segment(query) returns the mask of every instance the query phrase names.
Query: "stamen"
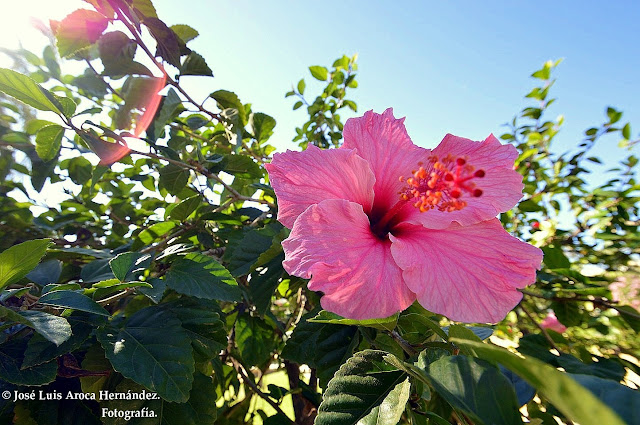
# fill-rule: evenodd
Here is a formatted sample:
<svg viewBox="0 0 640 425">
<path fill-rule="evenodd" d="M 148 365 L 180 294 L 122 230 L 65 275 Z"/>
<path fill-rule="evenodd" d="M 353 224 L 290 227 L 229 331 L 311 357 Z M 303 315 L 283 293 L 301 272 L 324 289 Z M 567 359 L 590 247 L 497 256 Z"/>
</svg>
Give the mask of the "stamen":
<svg viewBox="0 0 640 425">
<path fill-rule="evenodd" d="M 407 187 L 399 193 L 401 200 L 405 201 L 412 200 L 413 206 L 424 212 L 437 208 L 440 211 L 450 212 L 460 210 L 468 205 L 462 198 L 467 194 L 472 197 L 480 197 L 484 193 L 481 189 L 476 187 L 472 180 L 485 177 L 485 171 L 481 169 L 476 170 L 464 157 L 454 157 L 449 155 L 439 160 L 437 156 L 431 156 L 425 164 L 419 163 L 420 168 L 411 171 L 411 176 L 407 178 L 400 177 L 401 182 L 406 181 Z"/>
</svg>

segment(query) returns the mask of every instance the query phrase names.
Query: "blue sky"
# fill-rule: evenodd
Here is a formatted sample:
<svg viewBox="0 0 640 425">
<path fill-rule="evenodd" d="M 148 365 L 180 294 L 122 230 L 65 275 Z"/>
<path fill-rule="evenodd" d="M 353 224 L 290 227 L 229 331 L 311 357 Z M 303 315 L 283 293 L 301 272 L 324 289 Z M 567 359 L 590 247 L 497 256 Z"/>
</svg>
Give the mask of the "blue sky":
<svg viewBox="0 0 640 425">
<path fill-rule="evenodd" d="M 407 116 L 406 126 L 414 142 L 425 147 L 434 147 L 447 132 L 474 139 L 482 139 L 490 133 L 501 134 L 505 123 L 526 104 L 523 97 L 534 84 L 528 76 L 548 59 L 565 58 L 556 73 L 558 80 L 552 92 L 559 100 L 551 107 L 549 119 L 564 113 L 566 125 L 558 138 L 557 152 L 569 149 L 580 140 L 584 129 L 604 121 L 604 107 L 611 105 L 623 110 L 636 137 L 640 128 L 640 88 L 637 77 L 640 66 L 640 6 L 638 2 L 554 1 L 519 2 L 475 1 L 437 2 L 417 1 L 395 2 L 369 1 L 259 1 L 154 0 L 155 5 L 161 18 L 169 24 L 188 23 L 202 34 L 189 45 L 204 56 L 215 74 L 215 78 L 185 77 L 183 83 L 195 99 L 204 99 L 210 92 L 222 88 L 235 91 L 243 101 L 253 103 L 253 109 L 273 115 L 279 123 L 272 141 L 279 149 L 293 148 L 294 128 L 306 120 L 304 110 L 292 111 L 293 99 L 284 99 L 284 93 L 303 76 L 307 79 L 307 93 L 320 90 L 320 83 L 314 84 L 307 70 L 308 65 L 329 65 L 342 54 L 359 54 L 359 88 L 351 93 L 358 105 L 360 114 L 369 109 L 379 111 L 393 107 L 397 116 Z M 80 0 L 64 0 L 53 3 L 42 0 L 25 0 L 22 7 L 0 15 L 1 45 L 12 46 L 20 36 L 29 47 L 46 42 L 16 18 L 28 14 L 59 19 L 77 7 L 87 7 Z M 613 162 L 624 154 L 613 147 L 618 140 L 604 140 L 594 151 Z"/>
<path fill-rule="evenodd" d="M 284 99 L 283 94 L 302 76 L 307 77 L 309 94 L 321 86 L 309 84 L 308 65 L 328 65 L 341 54 L 359 53 L 359 88 L 352 93 L 361 113 L 369 109 L 380 111 L 392 106 L 397 116 L 405 116 L 409 134 L 418 145 L 434 147 L 447 132 L 479 140 L 493 131 L 497 136 L 504 130 L 501 126 L 525 105 L 523 97 L 533 86 L 529 75 L 549 59 L 565 58 L 556 73 L 558 80 L 552 92 L 559 100 L 551 107 L 549 119 L 564 113 L 566 125 L 558 140 L 558 150 L 567 150 L 579 141 L 585 128 L 603 122 L 605 106 L 611 105 L 623 110 L 636 135 L 640 125 L 640 86 L 637 79 L 640 68 L 640 5 L 636 2 L 476 2 L 411 2 L 351 1 L 296 2 L 292 1 L 253 2 L 245 1 L 229 2 L 190 1 L 191 7 L 179 7 L 172 1 L 155 1 L 160 16 L 171 23 L 189 23 L 202 34 L 191 46 L 206 57 L 217 78 L 206 84 L 215 89 L 226 88 L 236 91 L 244 102 L 253 102 L 254 108 L 273 115 L 279 122 L 275 142 L 278 147 L 292 147 L 293 128 L 306 120 L 304 110 L 291 112 L 292 99 Z M 611 148 L 618 140 L 606 140 L 595 151 L 613 160 L 622 154 Z"/>
</svg>

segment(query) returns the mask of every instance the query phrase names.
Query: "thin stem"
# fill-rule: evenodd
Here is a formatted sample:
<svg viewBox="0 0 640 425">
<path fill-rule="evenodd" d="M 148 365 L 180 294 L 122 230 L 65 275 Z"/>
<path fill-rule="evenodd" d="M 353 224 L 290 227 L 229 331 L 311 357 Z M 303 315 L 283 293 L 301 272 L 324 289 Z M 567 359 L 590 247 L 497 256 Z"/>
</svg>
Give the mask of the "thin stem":
<svg viewBox="0 0 640 425">
<path fill-rule="evenodd" d="M 390 335 L 401 347 L 411 358 L 419 353 L 414 349 L 412 345 L 399 335 L 399 334 L 395 329 L 389 333 Z"/>
<path fill-rule="evenodd" d="M 560 354 L 561 351 L 556 345 L 544 327 L 541 326 L 541 325 L 532 315 L 523 305 L 519 305 L 520 308 L 526 315 L 541 331 L 544 336 L 553 348 L 557 350 Z"/>
<path fill-rule="evenodd" d="M 277 413 L 287 418 L 289 424 L 295 425 L 295 422 L 290 419 L 282 410 L 277 403 L 268 397 L 265 393 L 261 391 L 255 383 L 247 377 L 247 373 L 242 366 L 235 358 L 229 357 L 234 366 L 237 372 L 241 377 L 244 383 L 248 385 L 253 392 L 263 399 L 275 409 Z"/>
</svg>

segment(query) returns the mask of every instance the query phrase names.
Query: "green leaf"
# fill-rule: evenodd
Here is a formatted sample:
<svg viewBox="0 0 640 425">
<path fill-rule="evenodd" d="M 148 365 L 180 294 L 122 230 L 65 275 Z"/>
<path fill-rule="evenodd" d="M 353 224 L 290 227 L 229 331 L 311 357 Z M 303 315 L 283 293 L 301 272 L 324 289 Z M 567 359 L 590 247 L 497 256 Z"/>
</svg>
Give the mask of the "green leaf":
<svg viewBox="0 0 640 425">
<path fill-rule="evenodd" d="M 622 129 L 621 133 L 622 133 L 623 138 L 628 140 L 631 139 L 631 130 L 630 123 L 627 123 Z"/>
<path fill-rule="evenodd" d="M 411 392 L 411 383 L 408 377 L 402 383 L 398 384 L 389 392 L 380 405 L 373 408 L 370 413 L 359 421 L 356 425 L 396 425 L 400 419 L 404 411 Z"/>
<path fill-rule="evenodd" d="M 570 268 L 571 264 L 564 253 L 561 248 L 556 247 L 552 246 L 547 246 L 542 248 L 544 255 L 544 263 L 548 268 L 553 269 L 563 269 Z"/>
<path fill-rule="evenodd" d="M 189 75 L 198 76 L 209 76 L 213 77 L 213 72 L 207 64 L 205 60 L 201 55 L 197 53 L 192 51 L 185 59 L 180 69 L 180 74 L 183 76 Z"/>
<path fill-rule="evenodd" d="M 57 282 L 61 274 L 62 270 L 62 263 L 58 260 L 49 260 L 40 263 L 31 271 L 26 275 L 27 279 L 40 285 L 45 285 Z"/>
<path fill-rule="evenodd" d="M 180 113 L 183 108 L 181 108 L 182 102 L 175 90 L 172 87 L 168 92 L 163 101 L 162 107 L 154 121 L 153 125 L 155 137 L 160 137 L 164 130 L 167 123 Z"/>
<path fill-rule="evenodd" d="M 318 410 L 315 425 L 353 425 L 358 424 L 360 420 L 366 418 L 374 408 L 379 407 L 394 389 L 401 387 L 391 397 L 406 402 L 405 394 L 406 390 L 403 385 L 407 378 L 407 374 L 384 362 L 383 357 L 388 353 L 372 350 L 366 350 L 355 354 L 340 368 L 332 379 L 323 395 L 323 400 Z M 393 422 L 380 422 L 381 425 L 396 425 L 405 405 L 395 406 L 388 419 L 396 418 Z M 369 418 L 361 424 L 369 424 L 371 419 Z M 381 419 L 387 419 L 385 414 Z M 401 410 L 399 416 L 397 410 Z"/>
<path fill-rule="evenodd" d="M 94 11 L 83 9 L 78 9 L 65 17 L 59 24 L 56 31 L 56 37 L 58 50 L 61 57 L 67 57 L 89 46 L 97 41 L 107 27 L 109 21 L 101 14 Z"/>
<path fill-rule="evenodd" d="M 420 344 L 424 342 L 434 333 L 446 341 L 448 338 L 447 334 L 443 331 L 438 322 L 438 318 L 426 310 L 415 301 L 411 306 L 400 314 L 398 321 L 398 328 L 402 337 L 412 344 Z"/>
<path fill-rule="evenodd" d="M 148 254 L 146 254 L 131 252 L 124 252 L 109 261 L 110 267 L 115 277 L 121 282 L 123 282 L 134 279 L 134 275 L 143 272 L 149 265 L 152 257 Z M 99 287 L 101 286 L 93 285 Z"/>
<path fill-rule="evenodd" d="M 557 317 L 559 322 L 566 326 L 578 326 L 582 321 L 580 310 L 576 302 L 563 302 L 555 301 L 551 303 L 551 307 L 555 313 Z"/>
<path fill-rule="evenodd" d="M 166 61 L 175 67 L 180 68 L 180 55 L 181 51 L 180 46 L 180 42 L 177 35 L 162 21 L 155 17 L 148 17 L 143 20 L 143 24 L 147 26 L 151 34 L 157 43 L 157 47 L 156 56 L 159 56 Z"/>
<path fill-rule="evenodd" d="M 246 122 L 246 116 L 244 107 L 242 103 L 236 94 L 232 92 L 225 90 L 219 90 L 210 94 L 210 95 L 217 103 L 219 108 L 222 109 L 232 108 L 237 110 L 242 124 L 244 125 Z"/>
<path fill-rule="evenodd" d="M 249 273 L 254 265 L 259 259 L 261 254 L 268 250 L 272 246 L 273 240 L 279 233 L 282 228 L 280 224 L 273 224 L 258 230 L 251 230 L 245 233 L 244 237 L 239 241 L 234 244 L 227 247 L 228 252 L 224 253 L 229 262 L 229 268 L 233 276 L 240 276 Z"/>
<path fill-rule="evenodd" d="M 188 183 L 190 174 L 188 170 L 177 165 L 169 164 L 160 169 L 159 183 L 161 187 L 167 190 L 171 195 L 177 195 Z"/>
<path fill-rule="evenodd" d="M 229 272 L 222 265 L 212 258 L 198 253 L 190 253 L 174 261 L 167 273 L 165 278 L 167 286 L 182 294 L 189 295 L 199 298 L 220 300 L 223 301 L 239 301 L 241 298 L 241 292 L 235 280 Z"/>
<path fill-rule="evenodd" d="M 141 293 L 146 296 L 150 299 L 157 304 L 162 298 L 166 289 L 166 281 L 156 278 L 152 278 L 147 281 L 151 286 L 151 288 L 147 288 L 143 287 L 137 290 Z"/>
<path fill-rule="evenodd" d="M 567 374 L 561 372 L 556 369 L 533 358 L 522 358 L 504 349 L 488 344 L 452 338 L 451 342 L 459 346 L 472 349 L 484 359 L 497 362 L 516 373 L 524 379 L 537 390 L 540 395 L 548 400 L 569 419 L 582 425 L 624 425 L 623 421 L 608 407 L 597 399 L 591 392 L 579 384 Z"/>
<path fill-rule="evenodd" d="M 604 405 L 608 406 L 628 424 L 635 424 L 640 423 L 640 392 L 610 380 L 604 379 L 589 375 L 573 374 L 569 374 L 572 378 L 585 388 L 592 392 Z"/>
<path fill-rule="evenodd" d="M 22 368 L 22 363 L 25 351 L 27 347 L 27 342 L 25 338 L 16 338 L 4 343 L 0 345 L 0 379 L 17 385 L 43 385 L 53 381 L 56 376 L 58 368 L 57 362 L 54 360 L 31 367 Z"/>
<path fill-rule="evenodd" d="M 86 183 L 91 180 L 93 168 L 89 160 L 81 156 L 79 156 L 70 159 L 68 163 L 68 168 L 69 176 L 73 182 L 77 184 L 82 186 Z"/>
<path fill-rule="evenodd" d="M 261 271 L 252 273 L 249 282 L 249 289 L 252 301 L 256 308 L 256 312 L 262 316 L 268 311 L 271 303 L 271 299 L 278 286 L 284 270 L 282 266 L 284 259 L 284 252 L 279 252 L 281 253 L 264 265 Z"/>
<path fill-rule="evenodd" d="M 298 82 L 297 87 L 298 93 L 302 95 L 304 93 L 306 86 L 304 79 L 302 79 Z"/>
<path fill-rule="evenodd" d="M 182 201 L 173 208 L 169 214 L 169 218 L 173 220 L 182 221 L 186 220 L 198 207 L 202 201 L 202 195 L 196 195 L 186 199 Z"/>
<path fill-rule="evenodd" d="M 522 423 L 520 418 L 519 407 L 515 393 L 511 384 L 498 368 L 483 360 L 465 356 L 446 356 L 428 365 L 427 373 L 435 390 L 450 404 L 483 423 L 490 424 L 502 424 L 509 425 Z M 472 351 L 471 347 L 463 346 L 467 350 Z M 487 388 L 492 388 L 488 392 Z"/>
<path fill-rule="evenodd" d="M 171 312 L 155 307 L 148 307 L 135 313 L 122 329 L 106 328 L 98 329 L 97 336 L 115 370 L 155 392 L 168 401 L 186 402 L 193 382 L 194 362 L 190 339 L 180 322 Z"/>
<path fill-rule="evenodd" d="M 27 368 L 51 361 L 64 354 L 74 351 L 80 347 L 84 341 L 88 339 L 96 325 L 95 315 L 92 317 L 85 313 L 74 313 L 67 318 L 72 330 L 72 336 L 60 345 L 56 345 L 39 334 L 35 334 L 29 341 L 24 356 L 22 368 Z"/>
<path fill-rule="evenodd" d="M 98 41 L 98 47 L 101 60 L 104 68 L 103 75 L 113 77 L 117 77 L 125 75 L 142 75 L 153 76 L 147 67 L 133 60 L 137 47 L 137 43 L 124 33 L 120 31 L 114 31 L 103 34 Z"/>
<path fill-rule="evenodd" d="M 271 353 L 275 348 L 274 329 L 270 326 L 266 324 L 264 320 L 246 314 L 238 315 L 235 325 L 235 340 L 243 360 L 250 365 L 262 365 L 270 359 Z"/>
<path fill-rule="evenodd" d="M 224 171 L 239 178 L 250 179 L 256 179 L 263 176 L 263 171 L 259 164 L 257 164 L 249 155 L 237 155 L 234 154 L 230 155 L 226 155 L 226 163 L 224 166 Z"/>
<path fill-rule="evenodd" d="M 328 69 L 322 66 L 310 66 L 309 69 L 313 77 L 321 81 L 326 81 L 328 77 Z"/>
<path fill-rule="evenodd" d="M 270 138 L 276 125 L 276 120 L 272 117 L 266 114 L 262 113 L 253 113 L 250 118 L 250 123 L 256 140 L 260 143 L 264 142 Z"/>
<path fill-rule="evenodd" d="M 287 341 L 282 353 L 282 357 L 317 369 L 320 384 L 323 388 L 345 360 L 350 357 L 359 339 L 357 335 L 357 327 L 340 325 L 308 322 L 308 319 L 315 316 L 318 312 L 314 311 L 304 315 Z"/>
<path fill-rule="evenodd" d="M 218 356 L 221 350 L 225 349 L 227 345 L 227 333 L 224 327 L 224 323 L 221 318 L 221 313 L 220 308 L 214 301 L 190 298 L 183 298 L 181 299 L 161 304 L 161 307 L 170 311 L 178 317 L 187 333 L 191 339 L 191 343 L 194 350 L 200 357 L 206 361 Z"/>
<path fill-rule="evenodd" d="M 105 316 L 110 316 L 109 312 L 90 298 L 77 291 L 63 290 L 49 292 L 41 297 L 38 301 L 40 304 L 51 305 L 56 307 L 72 309 Z"/>
<path fill-rule="evenodd" d="M 322 309 L 315 317 L 309 319 L 309 322 L 324 323 L 370 327 L 378 329 L 393 330 L 396 326 L 399 315 L 399 313 L 397 313 L 392 316 L 386 318 L 361 320 L 347 319 L 336 314 Z"/>
<path fill-rule="evenodd" d="M 170 27 L 177 36 L 185 43 L 189 42 L 199 36 L 198 31 L 187 25 L 181 24 L 177 24 Z"/>
<path fill-rule="evenodd" d="M 0 68 L 0 91 L 22 102 L 39 110 L 45 111 L 62 112 L 60 105 L 57 105 L 52 101 L 53 97 L 50 93 L 30 78 L 13 70 Z"/>
<path fill-rule="evenodd" d="M 58 102 L 62 106 L 61 110 L 66 117 L 71 117 L 75 113 L 77 106 L 73 99 L 68 97 L 64 97 L 53 95 Z"/>
<path fill-rule="evenodd" d="M 143 246 L 148 245 L 160 239 L 165 235 L 175 228 L 176 224 L 173 222 L 168 221 L 166 222 L 162 222 L 156 223 L 150 226 L 146 229 L 140 232 L 137 236 L 136 240 L 132 246 L 132 249 L 138 249 Z"/>
<path fill-rule="evenodd" d="M 72 333 L 70 325 L 65 318 L 38 311 L 29 310 L 16 312 L 0 305 L 0 318 L 4 318 L 8 321 L 16 322 L 27 326 L 33 329 L 45 338 L 57 345 L 60 345 L 70 337 Z"/>
<path fill-rule="evenodd" d="M 62 139 L 64 134 L 64 127 L 57 125 L 50 125 L 42 128 L 37 132 L 36 139 L 36 151 L 39 157 L 44 161 L 48 161 L 55 158 L 60 148 Z"/>
<path fill-rule="evenodd" d="M 18 281 L 24 277 L 37 266 L 41 259 L 45 254 L 47 249 L 51 242 L 51 239 L 38 239 L 28 241 L 15 245 L 0 253 L 0 290 L 9 285 Z"/>
</svg>

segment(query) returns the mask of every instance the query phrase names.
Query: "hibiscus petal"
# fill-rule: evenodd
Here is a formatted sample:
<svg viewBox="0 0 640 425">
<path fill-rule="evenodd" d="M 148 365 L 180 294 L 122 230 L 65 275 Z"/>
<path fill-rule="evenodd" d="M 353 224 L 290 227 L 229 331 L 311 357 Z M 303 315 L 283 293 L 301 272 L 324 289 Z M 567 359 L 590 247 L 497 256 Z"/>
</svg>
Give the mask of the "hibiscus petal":
<svg viewBox="0 0 640 425">
<path fill-rule="evenodd" d="M 415 296 L 403 282 L 402 271 L 393 260 L 390 249 L 391 241 L 379 239 L 370 231 L 368 219 L 360 204 L 343 200 L 325 200 L 306 209 L 296 220 L 290 235 L 283 243 L 286 259 L 282 264 L 288 273 L 305 278 L 311 278 L 308 289 L 325 292 L 321 302 L 323 308 L 345 317 L 359 320 L 366 319 L 387 317 L 408 307 L 415 300 Z"/>
<path fill-rule="evenodd" d="M 396 262 L 403 270 L 403 276 L 406 284 L 417 296 L 419 303 L 429 310 L 446 316 L 452 320 L 466 322 L 499 322 L 521 299 L 522 295 L 517 289 L 533 283 L 542 260 L 542 251 L 512 236 L 503 229 L 498 219 L 492 219 L 465 227 L 455 224 L 446 229 L 435 230 L 404 223 L 393 230 L 391 251 Z"/>
<path fill-rule="evenodd" d="M 395 119 L 392 108 L 388 108 L 383 114 L 378 114 L 371 111 L 366 112 L 363 117 L 347 119 L 343 129 L 344 143 L 342 149 L 356 149 L 359 155 L 370 163 L 376 180 L 374 188 L 375 196 L 373 218 L 379 218 L 394 205 L 399 201 L 399 193 L 406 184 L 399 181 L 399 177 L 407 177 L 419 167 L 418 163 L 426 161 L 430 154 L 429 150 L 414 145 L 407 133 L 403 123 L 405 118 Z"/>
<path fill-rule="evenodd" d="M 355 202 L 363 206 L 366 212 L 370 212 L 373 201 L 373 189 L 375 178 L 367 162 L 356 154 L 356 150 L 342 149 L 321 150 L 311 144 L 306 151 L 300 152 L 289 151 L 275 154 L 271 163 L 266 165 L 271 184 L 274 189 L 278 199 L 278 220 L 288 228 L 292 228 L 295 220 L 307 207 L 327 199 L 343 199 Z"/>
<path fill-rule="evenodd" d="M 517 149 L 511 145 L 503 145 L 492 135 L 482 142 L 477 142 L 467 139 L 447 134 L 439 145 L 431 153 L 441 159 L 449 154 L 456 158 L 462 157 L 477 170 L 485 170 L 485 176 L 481 178 L 474 178 L 473 182 L 482 192 L 481 197 L 475 197 L 464 194 L 462 199 L 467 202 L 467 206 L 458 211 L 449 212 L 441 211 L 436 209 L 423 213 L 409 205 L 404 208 L 400 214 L 400 220 L 434 229 L 440 229 L 448 227 L 453 221 L 463 225 L 469 225 L 495 217 L 499 213 L 507 211 L 517 204 L 522 197 L 522 176 L 513 169 L 514 162 L 518 155 Z"/>
</svg>

